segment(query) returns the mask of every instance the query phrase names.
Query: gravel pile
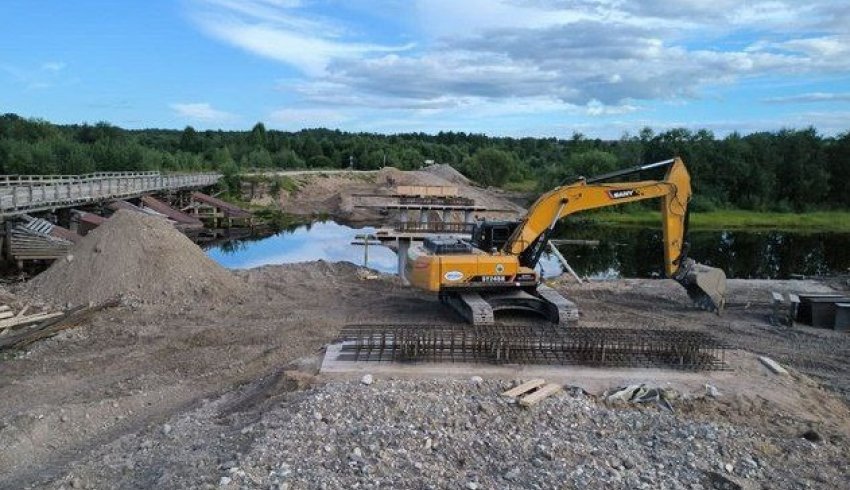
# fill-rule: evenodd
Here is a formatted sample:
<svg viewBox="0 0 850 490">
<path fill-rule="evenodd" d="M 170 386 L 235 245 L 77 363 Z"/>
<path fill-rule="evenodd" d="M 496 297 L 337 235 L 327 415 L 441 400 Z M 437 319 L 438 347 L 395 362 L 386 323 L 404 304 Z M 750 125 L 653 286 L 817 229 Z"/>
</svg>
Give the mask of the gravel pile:
<svg viewBox="0 0 850 490">
<path fill-rule="evenodd" d="M 433 174 L 452 183 L 464 186 L 469 186 L 474 184 L 469 179 L 450 165 L 446 164 L 434 164 L 423 168 L 423 171 Z"/>
<path fill-rule="evenodd" d="M 499 395 L 511 383 L 474 378 L 468 381 L 389 381 L 376 377 L 370 382 L 333 382 L 280 403 L 272 401 L 249 412 L 233 413 L 244 404 L 218 401 L 169 423 L 149 436 L 126 442 L 124 448 L 74 471 L 66 479 L 83 478 L 97 488 L 101 484 L 125 487 L 166 484 L 173 487 L 305 489 L 320 488 L 444 488 L 467 489 L 516 488 L 740 489 L 745 488 L 845 488 L 847 448 L 839 441 L 818 440 L 820 436 L 782 436 L 703 417 L 694 418 L 654 407 L 609 406 L 575 388 L 553 396 L 528 410 Z M 711 397 L 679 402 L 693 406 L 717 403 Z"/>
<path fill-rule="evenodd" d="M 76 244 L 65 258 L 56 261 L 48 270 L 34 278 L 28 286 L 29 291 L 47 301 L 60 305 L 76 305 L 101 302 L 120 296 L 126 301 L 157 304 L 185 302 L 199 295 L 214 299 L 237 294 L 244 288 L 244 284 L 233 275 L 208 258 L 201 249 L 164 219 L 132 211 L 120 210 Z"/>
</svg>

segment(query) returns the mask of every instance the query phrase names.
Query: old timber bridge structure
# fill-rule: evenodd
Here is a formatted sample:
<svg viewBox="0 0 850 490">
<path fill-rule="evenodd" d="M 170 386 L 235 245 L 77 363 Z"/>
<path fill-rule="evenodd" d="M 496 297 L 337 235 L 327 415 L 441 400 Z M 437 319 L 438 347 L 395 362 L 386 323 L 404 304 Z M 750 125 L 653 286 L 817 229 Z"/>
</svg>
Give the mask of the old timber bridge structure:
<svg viewBox="0 0 850 490">
<path fill-rule="evenodd" d="M 106 201 L 138 197 L 147 194 L 204 188 L 216 184 L 222 176 L 216 173 L 164 174 L 157 172 L 111 172 L 82 175 L 59 176 L 45 175 L 0 175 L 0 218 L 5 218 L 43 211 L 54 211 L 58 209 L 93 204 Z"/>
<path fill-rule="evenodd" d="M 16 263 L 20 268 L 25 260 L 48 261 L 64 256 L 71 244 L 80 238 L 88 226 L 95 226 L 104 219 L 102 215 L 121 208 L 163 214 L 178 225 L 195 222 L 200 225 L 197 208 L 193 217 L 179 210 L 191 201 L 192 193 L 217 184 L 222 176 L 217 173 L 190 173 L 174 174 L 155 172 L 103 172 L 83 175 L 0 175 L 0 257 Z M 171 208 L 168 204 L 177 205 L 178 210 Z M 164 202 L 159 201 L 153 196 L 159 196 Z"/>
</svg>

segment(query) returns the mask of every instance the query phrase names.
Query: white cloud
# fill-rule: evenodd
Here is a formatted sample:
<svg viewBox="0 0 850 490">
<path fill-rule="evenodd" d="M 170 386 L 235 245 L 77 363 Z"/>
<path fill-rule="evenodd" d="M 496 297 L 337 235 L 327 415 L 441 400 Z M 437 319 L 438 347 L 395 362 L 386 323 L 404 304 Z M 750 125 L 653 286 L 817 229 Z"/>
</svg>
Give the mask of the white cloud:
<svg viewBox="0 0 850 490">
<path fill-rule="evenodd" d="M 239 118 L 237 115 L 224 111 L 213 108 L 210 103 L 176 103 L 170 104 L 171 109 L 180 117 L 207 123 L 220 123 L 229 122 Z"/>
<path fill-rule="evenodd" d="M 359 58 L 367 54 L 407 50 L 412 45 L 390 46 L 341 40 L 337 38 L 343 33 L 332 22 L 303 18 L 291 11 L 301 2 L 258 0 L 206 0 L 193 16 L 202 30 L 210 35 L 254 54 L 289 64 L 309 75 L 316 76 L 321 75 L 331 60 Z"/>
<path fill-rule="evenodd" d="M 60 73 L 68 66 L 64 62 L 50 61 L 34 66 L 18 66 L 6 64 L 0 64 L 0 71 L 7 73 L 13 81 L 23 87 L 26 91 L 43 90 L 59 85 L 71 85 L 79 82 L 79 79 L 75 77 L 67 78 Z"/>
<path fill-rule="evenodd" d="M 773 97 L 762 99 L 762 102 L 783 104 L 788 103 L 806 103 L 829 102 L 846 102 L 850 101 L 850 92 L 839 93 L 821 92 L 810 92 L 812 93 L 807 93 L 785 96 Z"/>
<path fill-rule="evenodd" d="M 789 0 L 716 0 L 710 3 L 698 0 L 625 2 L 618 0 L 424 0 L 392 3 L 398 9 L 408 8 L 404 25 L 413 27 L 398 38 L 418 37 L 416 46 L 364 38 L 351 20 L 319 15 L 317 6 L 333 6 L 333 2 L 284 0 L 195 0 L 192 17 L 205 33 L 255 54 L 297 67 L 303 74 L 286 82 L 288 94 L 295 94 L 298 109 L 283 109 L 272 114 L 274 122 L 294 128 L 313 125 L 331 126 L 354 121 L 361 127 L 379 127 L 391 120 L 412 128 L 424 121 L 522 116 L 537 113 L 559 116 L 606 118 L 643 111 L 649 101 L 686 101 L 702 97 L 710 89 L 733 86 L 745 80 L 844 75 L 850 71 L 850 37 L 841 19 L 850 19 L 850 7 L 827 0 L 794 3 Z M 384 121 L 368 120 L 367 115 L 384 114 Z M 373 8 L 388 0 L 368 0 Z"/>
</svg>

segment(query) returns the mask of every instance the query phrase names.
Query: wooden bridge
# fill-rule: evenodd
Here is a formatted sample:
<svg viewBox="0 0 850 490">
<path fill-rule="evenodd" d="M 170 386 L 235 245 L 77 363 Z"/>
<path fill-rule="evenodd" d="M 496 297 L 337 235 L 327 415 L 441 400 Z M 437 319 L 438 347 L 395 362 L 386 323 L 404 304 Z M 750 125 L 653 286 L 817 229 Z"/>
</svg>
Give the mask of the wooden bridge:
<svg viewBox="0 0 850 490">
<path fill-rule="evenodd" d="M 172 191 L 203 188 L 217 183 L 222 175 L 217 173 L 165 174 L 158 172 L 111 172 L 82 175 L 57 176 L 53 175 L 0 175 L 0 219 L 36 212 L 89 204 L 109 200 L 139 197 L 145 194 Z"/>
</svg>

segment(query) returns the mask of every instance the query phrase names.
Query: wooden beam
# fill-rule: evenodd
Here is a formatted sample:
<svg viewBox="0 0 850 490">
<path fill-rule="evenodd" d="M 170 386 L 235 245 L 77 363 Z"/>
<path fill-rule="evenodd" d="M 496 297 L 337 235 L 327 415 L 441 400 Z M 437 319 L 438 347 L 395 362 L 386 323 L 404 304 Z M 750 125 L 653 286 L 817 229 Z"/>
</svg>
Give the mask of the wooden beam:
<svg viewBox="0 0 850 490">
<path fill-rule="evenodd" d="M 538 390 L 520 399 L 519 404 L 525 407 L 529 407 L 534 405 L 549 396 L 562 390 L 562 387 L 558 384 L 548 383 Z"/>
<path fill-rule="evenodd" d="M 502 393 L 503 396 L 512 397 L 516 397 L 520 396 L 541 386 L 545 384 L 545 379 L 533 379 Z"/>
</svg>

